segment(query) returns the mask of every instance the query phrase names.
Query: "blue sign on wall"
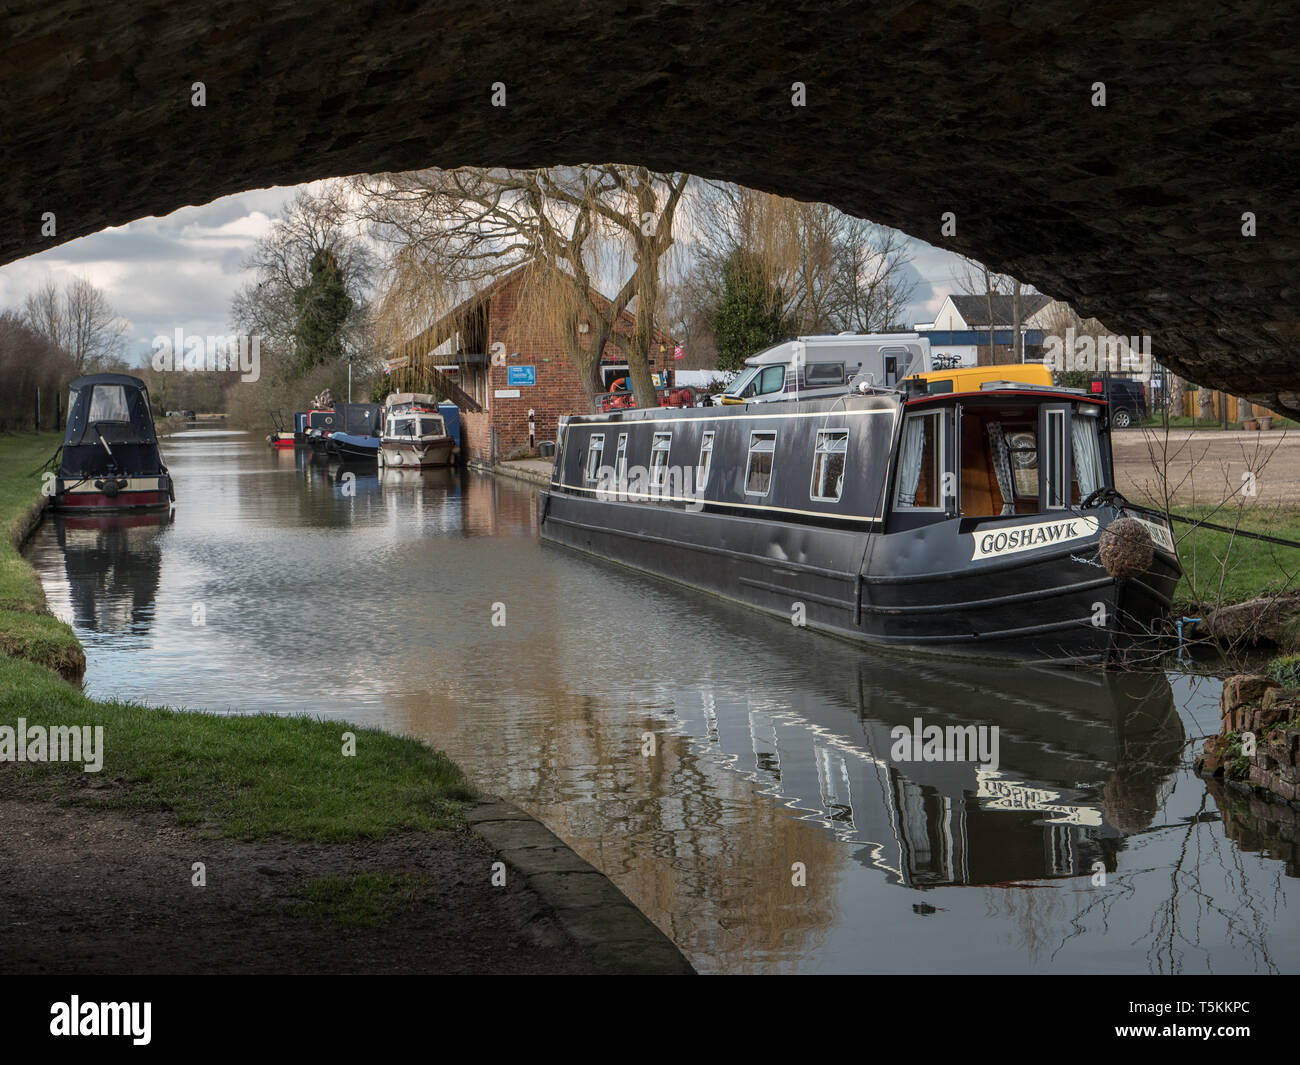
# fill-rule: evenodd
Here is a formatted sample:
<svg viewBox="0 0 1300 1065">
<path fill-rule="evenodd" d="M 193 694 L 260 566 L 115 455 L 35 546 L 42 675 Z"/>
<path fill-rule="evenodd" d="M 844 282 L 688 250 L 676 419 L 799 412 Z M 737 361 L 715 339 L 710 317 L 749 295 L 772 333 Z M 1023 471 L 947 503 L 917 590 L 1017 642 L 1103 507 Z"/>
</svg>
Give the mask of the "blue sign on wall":
<svg viewBox="0 0 1300 1065">
<path fill-rule="evenodd" d="M 536 366 L 517 365 L 508 367 L 508 385 L 512 387 L 519 386 L 536 386 Z"/>
</svg>

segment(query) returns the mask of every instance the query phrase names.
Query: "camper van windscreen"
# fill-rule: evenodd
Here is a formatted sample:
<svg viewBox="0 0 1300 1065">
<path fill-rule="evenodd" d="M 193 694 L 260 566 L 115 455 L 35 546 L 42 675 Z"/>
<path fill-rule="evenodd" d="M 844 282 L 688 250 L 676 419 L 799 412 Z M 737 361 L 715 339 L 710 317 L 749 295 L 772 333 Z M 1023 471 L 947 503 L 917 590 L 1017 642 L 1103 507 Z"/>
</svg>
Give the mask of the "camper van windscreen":
<svg viewBox="0 0 1300 1065">
<path fill-rule="evenodd" d="M 759 367 L 749 367 L 742 371 L 740 375 L 727 387 L 725 394 L 731 396 L 739 396 L 745 388 L 759 372 Z"/>
</svg>

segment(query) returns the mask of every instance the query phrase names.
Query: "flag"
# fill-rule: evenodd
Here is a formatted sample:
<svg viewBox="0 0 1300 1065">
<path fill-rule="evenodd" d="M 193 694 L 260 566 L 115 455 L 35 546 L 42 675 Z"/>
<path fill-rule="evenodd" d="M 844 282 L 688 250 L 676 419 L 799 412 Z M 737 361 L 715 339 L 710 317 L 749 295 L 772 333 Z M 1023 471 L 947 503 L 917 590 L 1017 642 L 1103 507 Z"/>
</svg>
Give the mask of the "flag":
<svg viewBox="0 0 1300 1065">
<path fill-rule="evenodd" d="M 675 359 L 680 359 L 684 357 L 684 349 L 682 344 L 679 342 L 675 345 L 673 357 Z"/>
</svg>

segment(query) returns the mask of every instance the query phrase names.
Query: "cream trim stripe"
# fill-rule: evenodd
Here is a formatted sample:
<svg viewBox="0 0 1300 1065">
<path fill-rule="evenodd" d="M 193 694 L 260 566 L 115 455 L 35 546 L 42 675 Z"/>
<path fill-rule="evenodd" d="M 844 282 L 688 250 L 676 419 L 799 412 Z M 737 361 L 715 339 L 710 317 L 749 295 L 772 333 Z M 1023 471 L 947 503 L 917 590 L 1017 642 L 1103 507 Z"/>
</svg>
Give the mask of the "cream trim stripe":
<svg viewBox="0 0 1300 1065">
<path fill-rule="evenodd" d="M 707 506 L 748 509 L 762 511 L 771 511 L 817 517 L 825 519 L 880 524 L 884 523 L 882 518 L 838 514 L 831 512 L 806 510 L 774 506 L 710 500 L 703 500 L 687 497 L 653 495 L 641 493 L 631 493 L 620 490 L 616 494 L 622 498 L 600 501 L 605 502 L 630 502 L 634 501 L 695 503 L 701 502 Z M 579 487 L 552 480 L 549 485 L 553 488 L 595 494 L 601 492 L 600 488 Z"/>
</svg>

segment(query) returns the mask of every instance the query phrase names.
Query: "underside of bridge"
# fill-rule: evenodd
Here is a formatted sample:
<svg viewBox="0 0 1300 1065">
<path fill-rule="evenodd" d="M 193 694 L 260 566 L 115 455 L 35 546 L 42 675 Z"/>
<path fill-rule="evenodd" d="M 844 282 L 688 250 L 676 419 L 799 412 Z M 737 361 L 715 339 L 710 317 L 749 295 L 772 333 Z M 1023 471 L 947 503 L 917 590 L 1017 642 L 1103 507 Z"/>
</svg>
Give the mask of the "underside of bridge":
<svg viewBox="0 0 1300 1065">
<path fill-rule="evenodd" d="M 5 145 L 0 263 L 103 228 L 247 189 L 351 173 L 465 165 L 537 166 L 586 161 L 623 161 L 726 179 L 804 199 L 825 201 L 985 261 L 1099 318 L 1117 334 L 1151 333 L 1156 354 L 1188 378 L 1300 416 L 1300 335 L 1295 308 L 1300 247 L 1296 202 L 1300 176 L 1300 8 L 1267 0 L 1236 3 L 1044 0 L 1028 3 L 688 0 L 340 3 L 335 0 L 210 0 L 202 5 L 134 0 L 19 0 L 0 15 L 0 124 Z M 207 106 L 192 106 L 195 82 L 203 82 Z M 45 212 L 55 213 L 56 235 L 41 233 Z M 505 107 L 492 105 L 496 83 L 505 87 Z M 796 81 L 805 86 L 806 105 L 794 106 Z M 956 233 L 941 231 L 949 211 Z"/>
</svg>

